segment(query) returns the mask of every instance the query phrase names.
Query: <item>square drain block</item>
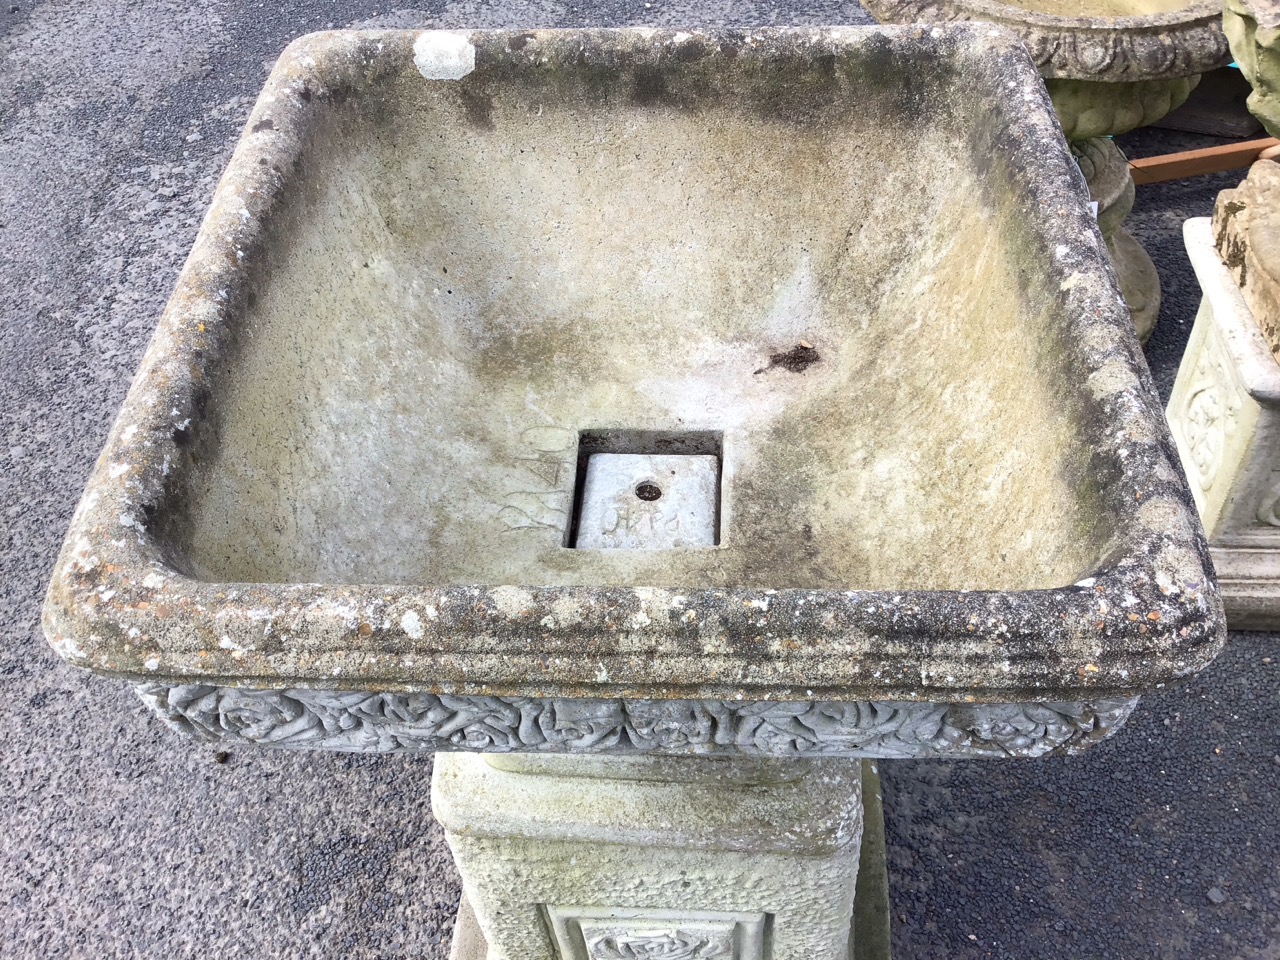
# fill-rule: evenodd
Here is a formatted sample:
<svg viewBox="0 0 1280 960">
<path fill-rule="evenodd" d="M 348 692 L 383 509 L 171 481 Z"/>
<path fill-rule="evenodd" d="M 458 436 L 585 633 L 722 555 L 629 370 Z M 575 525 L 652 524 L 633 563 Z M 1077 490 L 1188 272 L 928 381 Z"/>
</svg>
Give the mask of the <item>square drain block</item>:
<svg viewBox="0 0 1280 960">
<path fill-rule="evenodd" d="M 587 459 L 575 547 L 590 549 L 666 549 L 716 546 L 719 490 L 719 458 L 708 455 L 658 455 L 595 453 Z"/>
</svg>

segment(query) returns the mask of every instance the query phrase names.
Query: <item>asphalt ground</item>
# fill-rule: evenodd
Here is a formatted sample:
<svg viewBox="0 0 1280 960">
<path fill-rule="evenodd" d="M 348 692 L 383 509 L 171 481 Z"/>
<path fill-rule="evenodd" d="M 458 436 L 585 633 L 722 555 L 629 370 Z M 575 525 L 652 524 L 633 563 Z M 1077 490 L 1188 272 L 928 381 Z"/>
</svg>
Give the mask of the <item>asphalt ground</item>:
<svg viewBox="0 0 1280 960">
<path fill-rule="evenodd" d="M 0 958 L 446 957 L 458 891 L 456 876 L 429 807 L 430 758 L 241 751 L 224 754 L 167 732 L 121 684 L 70 670 L 46 647 L 38 626 L 43 591 L 71 512 L 185 256 L 244 117 L 275 56 L 296 35 L 331 26 L 759 25 L 868 22 L 860 7 L 845 3 L 637 2 L 596 4 L 435 2 L 407 11 L 374 2 L 243 3 L 226 0 L 2 0 L 0 9 L 0 702 Z M 1225 656 L 1190 685 L 1150 696 L 1116 740 L 1078 759 L 1029 762 L 883 763 L 897 960 L 1173 958 L 1280 959 L 1280 644 L 1273 635 L 1235 634 Z M 1141 189 L 1131 224 L 1161 268 L 1166 303 L 1148 357 L 1166 396 L 1199 299 L 1181 244 L 1182 220 L 1210 212 L 1215 193 L 1239 178 L 1229 174 Z M 1136 156 L 1210 141 L 1146 131 L 1123 140 Z"/>
</svg>

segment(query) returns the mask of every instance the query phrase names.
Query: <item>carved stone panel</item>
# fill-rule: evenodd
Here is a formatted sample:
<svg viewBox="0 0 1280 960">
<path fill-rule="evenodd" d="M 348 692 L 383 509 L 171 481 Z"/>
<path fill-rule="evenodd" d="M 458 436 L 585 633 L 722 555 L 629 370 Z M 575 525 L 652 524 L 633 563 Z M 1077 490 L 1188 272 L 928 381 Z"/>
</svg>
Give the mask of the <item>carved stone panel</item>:
<svg viewBox="0 0 1280 960">
<path fill-rule="evenodd" d="M 766 960 L 764 942 L 768 916 L 761 913 L 692 912 L 651 909 L 640 910 L 623 908 L 546 906 L 545 911 L 555 946 L 562 960 Z"/>
<path fill-rule="evenodd" d="M 1186 467 L 1201 490 L 1206 493 L 1212 488 L 1220 471 L 1229 441 L 1237 431 L 1242 401 L 1234 384 L 1221 334 L 1211 327 L 1195 360 L 1183 418 L 1185 438 L 1191 461 Z"/>
</svg>

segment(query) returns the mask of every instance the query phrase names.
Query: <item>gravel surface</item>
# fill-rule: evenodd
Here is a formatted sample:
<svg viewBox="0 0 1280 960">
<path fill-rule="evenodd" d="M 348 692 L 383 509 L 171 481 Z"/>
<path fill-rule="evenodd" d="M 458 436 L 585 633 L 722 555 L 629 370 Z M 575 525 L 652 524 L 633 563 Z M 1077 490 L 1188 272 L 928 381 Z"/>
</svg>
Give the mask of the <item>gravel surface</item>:
<svg viewBox="0 0 1280 960">
<path fill-rule="evenodd" d="M 458 882 L 429 806 L 430 758 L 214 751 L 169 733 L 119 684 L 70 671 L 45 647 L 38 622 L 42 592 L 72 509 L 182 262 L 241 123 L 275 55 L 295 35 L 330 26 L 734 25 L 868 21 L 859 6 L 825 0 L 803 3 L 485 3 L 473 0 L 402 10 L 369 1 L 265 3 L 157 0 L 3 0 L 0 9 L 0 573 L 0 806 L 0 957 L 79 957 L 446 957 Z M 911 958 L 1280 958 L 1280 758 L 1277 682 L 1280 645 L 1269 635 L 1239 635 L 1219 662 L 1189 687 L 1152 696 L 1113 744 L 1070 762 L 884 764 L 896 957 Z M 1199 297 L 1179 239 L 1182 219 L 1210 212 L 1213 194 L 1238 178 L 1226 176 L 1142 190 L 1132 224 L 1161 267 L 1167 304 L 1148 354 L 1167 393 Z M 1124 141 L 1137 154 L 1205 141 L 1147 132 Z"/>
</svg>

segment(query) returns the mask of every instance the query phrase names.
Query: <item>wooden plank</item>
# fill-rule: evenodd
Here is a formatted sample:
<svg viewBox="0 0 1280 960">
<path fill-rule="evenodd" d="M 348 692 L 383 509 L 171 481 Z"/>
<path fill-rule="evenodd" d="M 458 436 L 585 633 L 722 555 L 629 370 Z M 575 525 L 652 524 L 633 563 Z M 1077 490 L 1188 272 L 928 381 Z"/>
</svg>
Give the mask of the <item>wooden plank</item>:
<svg viewBox="0 0 1280 960">
<path fill-rule="evenodd" d="M 1280 140 L 1268 137 L 1215 147 L 1162 155 L 1130 161 L 1130 168 L 1135 185 L 1146 185 L 1214 173 L 1246 168 L 1258 159 L 1263 152 L 1280 146 Z"/>
</svg>

